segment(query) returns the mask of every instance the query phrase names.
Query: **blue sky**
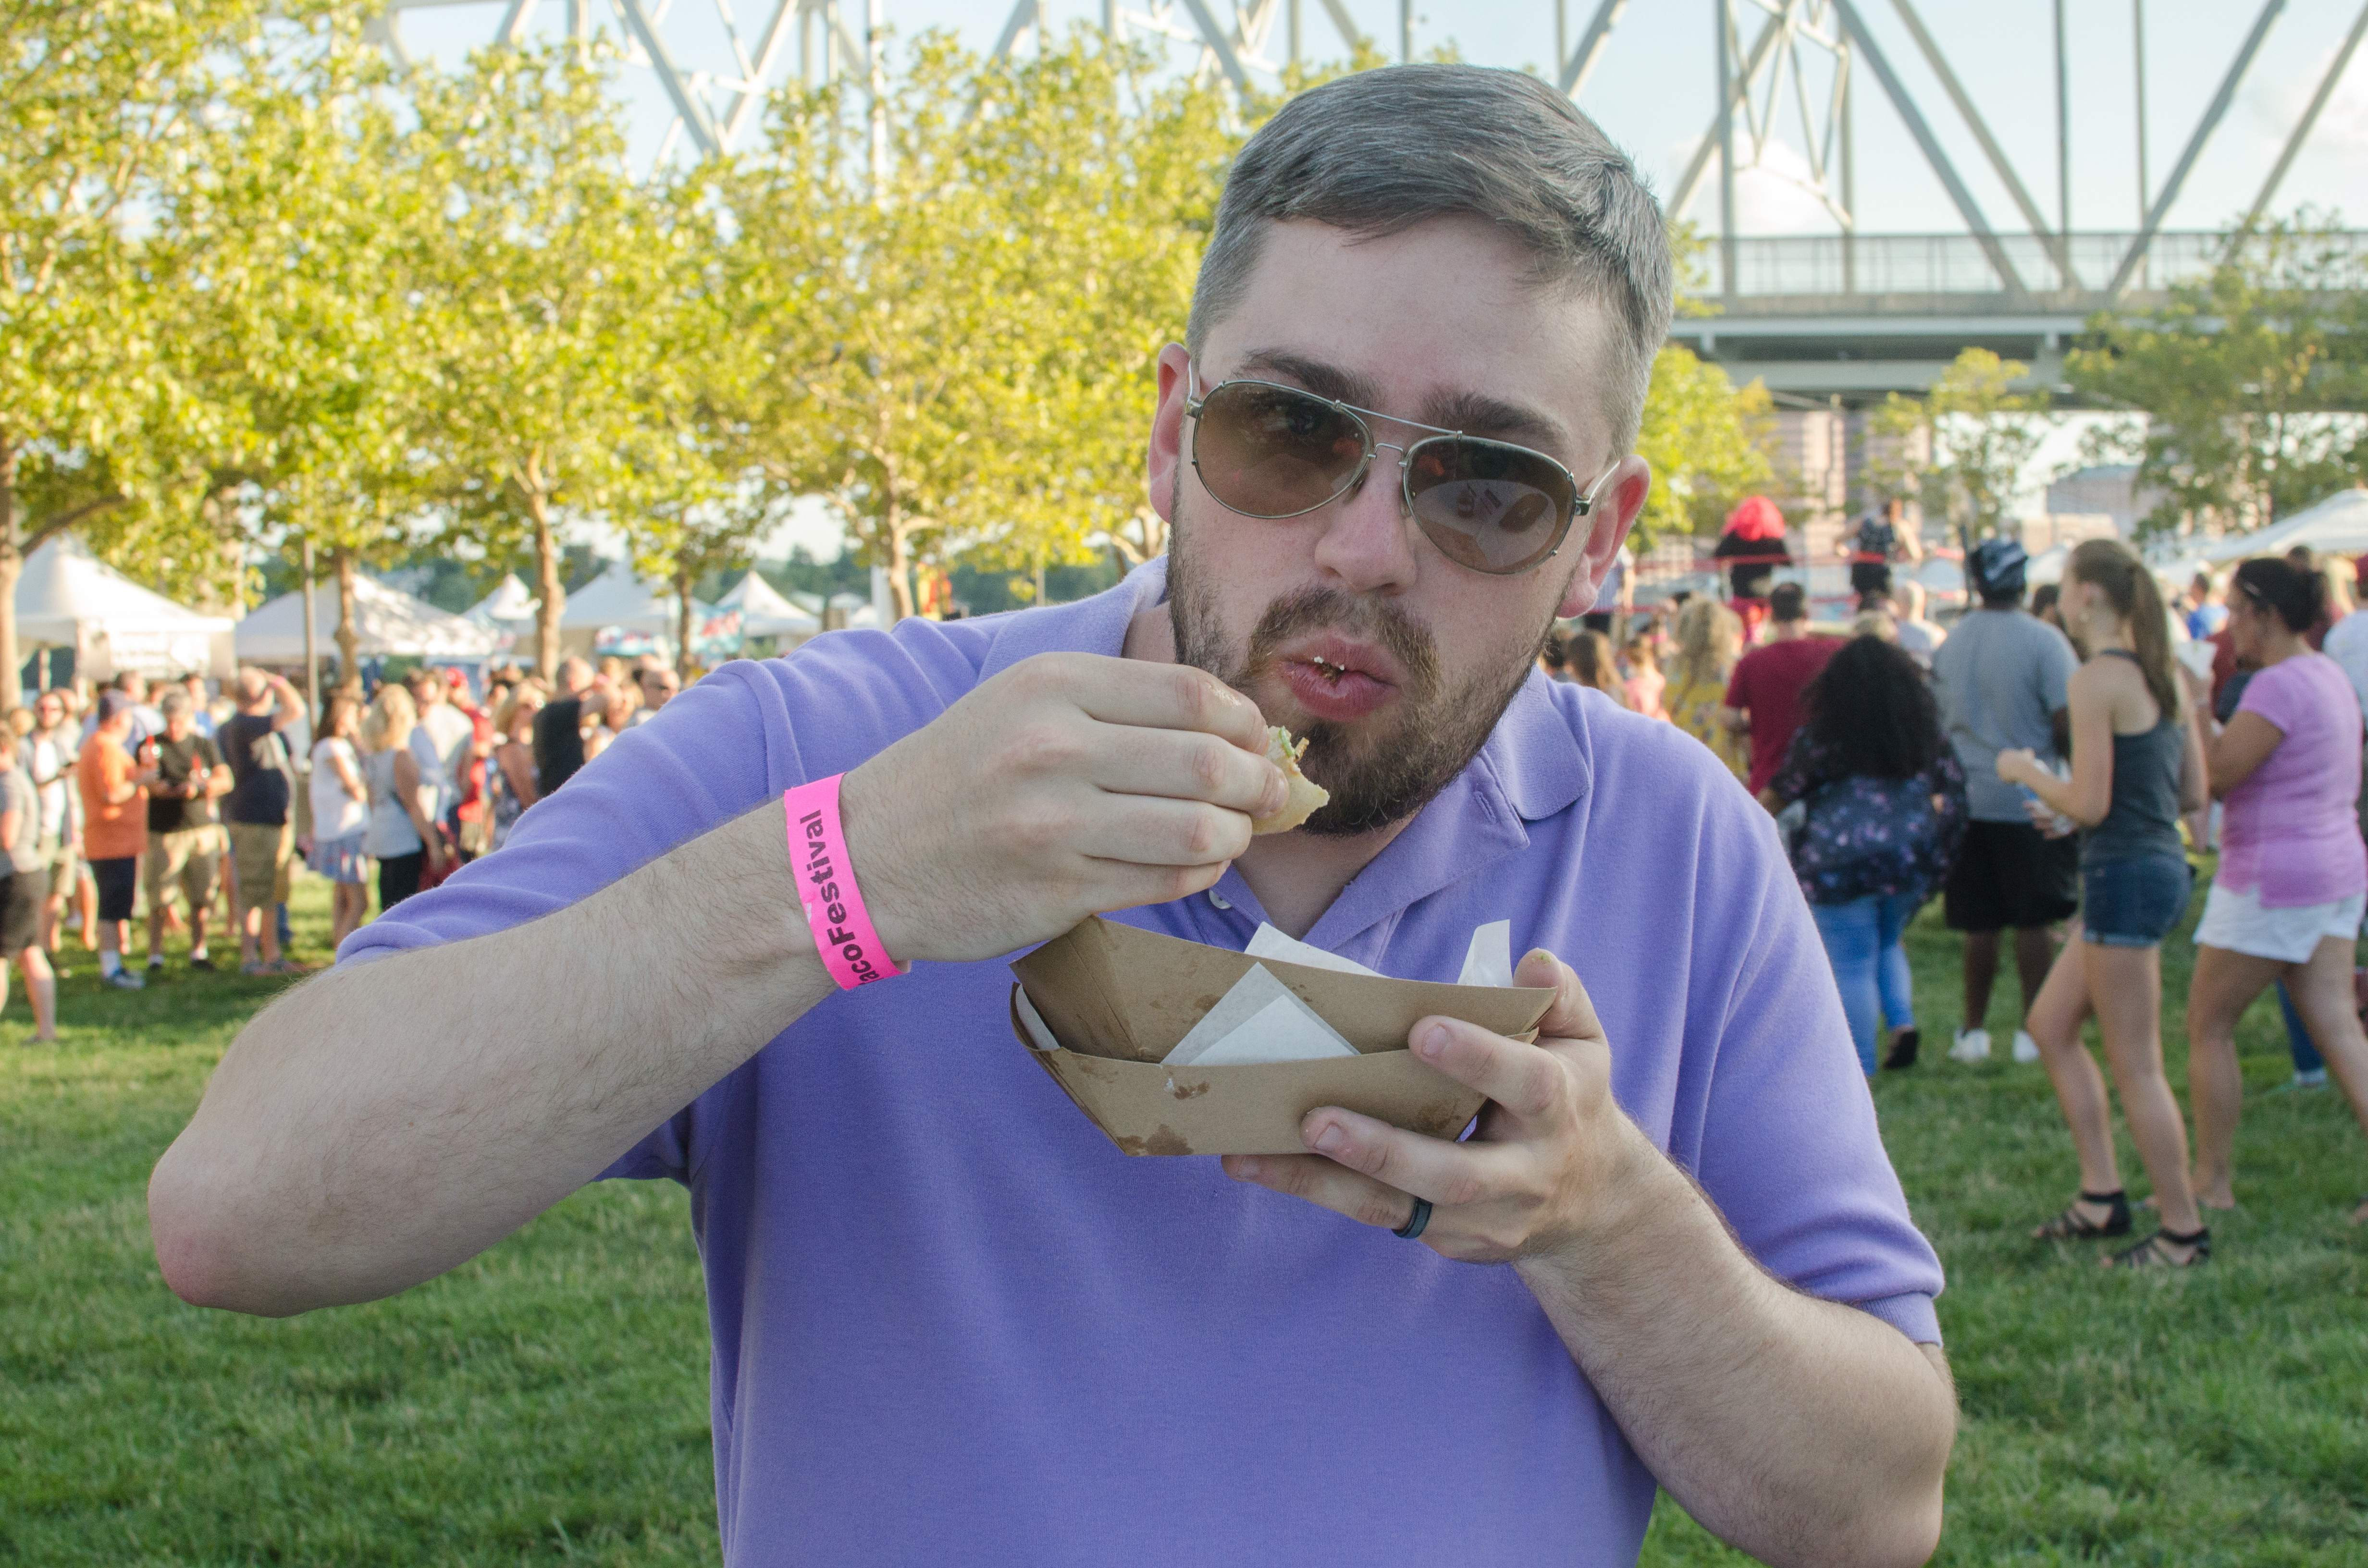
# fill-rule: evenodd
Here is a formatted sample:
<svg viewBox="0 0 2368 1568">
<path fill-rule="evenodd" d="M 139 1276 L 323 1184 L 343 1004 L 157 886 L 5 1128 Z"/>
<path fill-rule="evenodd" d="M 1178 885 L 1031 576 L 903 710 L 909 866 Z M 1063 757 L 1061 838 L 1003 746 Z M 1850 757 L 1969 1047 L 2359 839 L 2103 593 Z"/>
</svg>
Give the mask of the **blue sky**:
<svg viewBox="0 0 2368 1568">
<path fill-rule="evenodd" d="M 1709 123 L 1715 100 L 1712 0 L 1634 0 L 1580 101 L 1668 193 Z M 2052 0 L 1921 0 L 1918 12 L 2050 222 L 2057 204 Z M 2168 222 L 2171 228 L 2214 228 L 2245 210 L 2355 16 L 2358 0 L 2293 0 L 2275 23 L 2231 110 L 2188 180 Z M 2065 0 L 2072 69 L 2073 221 L 2075 229 L 2129 229 L 2139 213 L 2131 0 Z M 2145 0 L 2151 181 L 2159 189 L 2259 9 L 2255 0 Z M 1963 232 L 1954 210 L 1861 62 L 1855 115 L 1861 233 Z M 2278 195 L 2276 208 L 2368 206 L 2368 47 L 2362 48 Z M 1554 51 L 1554 0 L 1421 0 L 1415 32 L 1417 51 L 1451 44 L 1474 62 L 1548 68 Z M 1861 12 L 1994 226 L 2021 228 L 2013 207 L 1886 0 L 1860 0 Z M 1740 233 L 1833 232 L 1834 223 L 1803 188 L 1799 113 L 1788 90 L 1768 169 L 1740 173 Z M 661 31 L 685 69 L 735 74 L 719 13 L 732 9 L 743 38 L 754 40 L 770 11 L 767 0 L 671 0 Z M 977 49 L 991 46 L 1010 9 L 1002 0 L 883 0 L 887 23 L 902 36 L 949 27 Z M 492 36 L 505 7 L 465 4 L 404 12 L 402 26 L 413 51 L 449 59 Z M 634 100 L 637 155 L 652 157 L 671 116 L 650 72 L 628 67 L 620 87 Z M 1360 28 L 1394 50 L 1399 24 L 1395 0 L 1345 0 Z M 1320 0 L 1302 0 L 1308 52 L 1318 57 L 1343 52 Z M 1053 27 L 1099 17 L 1097 0 L 1049 0 Z M 1686 215 L 1714 229 L 1716 179 L 1708 179 Z M 533 28 L 554 34 L 565 25 L 561 0 L 539 0 Z M 1572 35 L 1583 28 L 1594 0 L 1565 0 Z M 862 0 L 845 0 L 843 9 L 860 31 Z M 1826 69 L 1804 49 L 1813 79 L 1821 89 Z M 1755 31 L 1757 12 L 1745 0 L 1744 34 Z M 1269 52 L 1281 58 L 1283 28 L 1277 23 Z M 1212 0 L 1212 9 L 1229 18 L 1228 0 Z"/>
<path fill-rule="evenodd" d="M 1708 127 L 1716 97 L 1712 0 L 1634 0 L 1579 101 L 1638 161 L 1666 199 Z M 2044 215 L 2052 222 L 2058 206 L 2052 0 L 1917 0 L 1918 11 Z M 2218 228 L 2245 211 L 2356 16 L 2361 0 L 2289 0 L 2166 222 L 2170 228 Z M 2132 0 L 2065 0 L 2071 69 L 2074 229 L 2128 230 L 2139 222 Z M 2145 0 L 2149 175 L 2159 190 L 2260 9 L 2259 0 Z M 1963 233 L 1956 211 L 1861 61 L 1855 124 L 1861 233 Z M 2284 213 L 2307 201 L 2368 226 L 2368 45 L 2362 46 L 2280 190 L 2273 210 Z M 1419 0 L 1414 38 L 1417 53 L 1449 44 L 1473 62 L 1549 70 L 1554 52 L 1554 0 Z M 1990 222 L 2000 229 L 2021 228 L 2015 207 L 1918 51 L 1891 0 L 1859 0 L 1862 15 Z M 1799 110 L 1788 85 L 1777 146 L 1737 176 L 1740 233 L 1835 233 L 1834 220 L 1804 188 Z M 769 0 L 670 0 L 661 34 L 683 69 L 736 75 L 721 14 L 731 9 L 750 49 L 770 13 Z M 887 24 L 905 39 L 928 28 L 951 28 L 979 51 L 991 46 L 1010 13 L 1009 0 L 882 0 Z M 450 60 L 494 36 L 504 5 L 443 5 L 403 14 L 403 33 L 413 52 Z M 636 160 L 655 158 L 673 114 L 650 71 L 627 67 L 619 85 L 632 101 Z M 765 546 L 769 554 L 802 541 L 824 557 L 837 552 L 838 531 L 817 503 L 805 506 Z M 2035 510 L 2047 475 L 2072 460 L 2083 420 L 2059 428 L 2027 473 L 2023 506 Z M 1399 21 L 1395 0 L 1344 0 L 1361 30 L 1395 51 Z M 1303 0 L 1303 36 L 1312 59 L 1345 53 L 1319 0 Z M 1054 28 L 1099 18 L 1099 0 L 1048 0 Z M 1714 175 L 1685 213 L 1709 233 L 1718 224 Z M 565 27 L 563 0 L 537 0 L 532 28 L 554 36 Z M 1574 40 L 1594 11 L 1594 0 L 1565 0 Z M 1803 51 L 1815 90 L 1830 79 L 1813 51 Z M 1744 0 L 1742 30 L 1748 41 L 1761 15 Z M 862 0 L 841 0 L 853 28 L 861 30 Z M 1280 61 L 1285 34 L 1277 22 L 1269 52 Z M 1230 0 L 1209 0 L 1220 18 L 1231 19 Z M 771 80 L 795 68 L 792 46 Z"/>
</svg>

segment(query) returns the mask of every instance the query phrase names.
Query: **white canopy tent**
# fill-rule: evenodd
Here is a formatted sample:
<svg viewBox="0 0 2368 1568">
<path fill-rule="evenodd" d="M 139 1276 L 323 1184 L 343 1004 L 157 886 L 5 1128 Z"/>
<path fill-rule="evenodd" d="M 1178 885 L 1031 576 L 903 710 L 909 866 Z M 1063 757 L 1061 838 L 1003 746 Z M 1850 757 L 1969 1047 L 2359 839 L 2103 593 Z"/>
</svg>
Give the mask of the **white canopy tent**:
<svg viewBox="0 0 2368 1568">
<path fill-rule="evenodd" d="M 74 650 L 77 677 L 104 680 L 127 668 L 155 676 L 198 670 L 223 677 L 235 672 L 232 619 L 192 611 L 137 584 L 94 557 L 78 540 L 62 536 L 43 543 L 26 559 L 13 597 L 20 653 L 53 647 Z"/>
<path fill-rule="evenodd" d="M 677 628 L 678 606 L 670 587 L 640 579 L 627 563 L 618 562 L 566 598 L 561 621 L 563 649 L 570 654 L 593 653 L 603 632 L 613 630 L 646 637 L 664 649 L 672 650 Z M 713 608 L 694 599 L 692 609 L 694 629 L 713 614 Z"/>
<path fill-rule="evenodd" d="M 831 597 L 827 603 L 828 609 L 846 611 L 846 625 L 850 629 L 877 628 L 886 625 L 887 618 L 874 599 L 849 593 L 842 593 Z"/>
<path fill-rule="evenodd" d="M 2201 553 L 2210 562 L 2221 563 L 2283 552 L 2298 545 L 2318 552 L 2349 555 L 2368 553 L 2368 487 L 2343 490 L 2271 527 L 2204 547 Z"/>
<path fill-rule="evenodd" d="M 533 624 L 540 601 L 513 572 L 506 574 L 488 596 L 462 613 L 462 618 L 481 626 L 512 630 Z"/>
<path fill-rule="evenodd" d="M 742 614 L 741 630 L 746 637 L 773 637 L 804 639 L 822 631 L 821 619 L 783 597 L 753 569 L 717 602 L 719 609 L 738 609 Z"/>
<path fill-rule="evenodd" d="M 359 573 L 354 581 L 358 655 L 366 658 L 402 657 L 473 662 L 490 657 L 505 644 L 503 633 L 445 611 Z M 236 625 L 235 646 L 240 661 L 279 666 L 300 665 L 304 657 L 302 591 L 286 594 L 265 604 Z M 340 621 L 338 591 L 334 580 L 315 584 L 314 601 L 317 650 L 324 654 L 336 653 Z"/>
</svg>

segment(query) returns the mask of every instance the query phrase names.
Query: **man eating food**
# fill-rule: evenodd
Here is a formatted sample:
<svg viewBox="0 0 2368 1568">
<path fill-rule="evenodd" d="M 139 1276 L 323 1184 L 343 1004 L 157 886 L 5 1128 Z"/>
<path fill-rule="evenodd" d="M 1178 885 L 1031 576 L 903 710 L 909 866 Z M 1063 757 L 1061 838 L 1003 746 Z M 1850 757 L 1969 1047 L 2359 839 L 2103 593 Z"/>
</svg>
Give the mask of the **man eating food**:
<svg viewBox="0 0 2368 1568">
<path fill-rule="evenodd" d="M 594 1177 L 667 1177 L 689 1187 L 710 1299 L 717 1494 L 727 1562 L 1633 1563 L 1659 1484 L 1722 1537 L 1772 1562 L 1914 1563 L 1934 1548 L 1955 1412 L 1933 1306 L 1941 1277 L 1886 1160 L 1823 951 L 1768 818 L 1691 738 L 1532 670 L 1551 621 L 1591 607 L 1650 484 L 1633 443 L 1673 287 L 1664 219 L 1630 165 L 1565 99 L 1522 74 L 1440 64 L 1371 71 L 1304 94 L 1256 134 L 1230 172 L 1183 342 L 1160 354 L 1146 479 L 1174 548 L 1099 597 L 996 618 L 823 636 L 784 660 L 728 665 L 620 738 L 490 856 L 350 938 L 336 970 L 281 998 L 244 1030 L 153 1183 L 151 1209 L 166 1279 L 191 1301 L 275 1314 L 381 1297 L 453 1267 Z M 1395 977 L 1453 980 L 1476 925 L 1509 919 L 1523 983 L 1557 991 L 1533 1044 L 1426 1018 L 1408 1047 L 1491 1101 L 1467 1142 L 1438 1141 L 1319 1107 L 1296 1154 L 1215 1159 L 1121 1156 L 1010 1039 L 1007 957 L 1096 915 L 1239 949 L 1263 923 Z M 1252 836 L 1288 798 L 1273 725 L 1306 740 L 1304 770 L 1329 797 L 1296 831 Z"/>
</svg>

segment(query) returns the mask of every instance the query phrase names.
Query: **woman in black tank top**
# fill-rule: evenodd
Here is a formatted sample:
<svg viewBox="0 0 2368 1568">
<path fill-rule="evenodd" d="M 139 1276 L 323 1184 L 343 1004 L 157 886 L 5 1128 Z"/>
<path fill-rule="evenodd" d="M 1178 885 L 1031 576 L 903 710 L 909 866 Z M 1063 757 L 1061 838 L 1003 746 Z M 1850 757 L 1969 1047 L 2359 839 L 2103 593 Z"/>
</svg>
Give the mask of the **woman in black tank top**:
<svg viewBox="0 0 2368 1568">
<path fill-rule="evenodd" d="M 2059 780 L 2022 750 L 2000 753 L 1997 772 L 2032 796 L 2035 815 L 2069 817 L 2080 828 L 2083 899 L 2080 933 L 2061 952 L 2031 1010 L 2028 1028 L 2041 1051 L 2078 1154 L 2080 1180 L 2077 1200 L 2032 1233 L 2039 1240 L 2071 1240 L 2125 1234 L 2131 1229 L 2130 1208 L 2117 1171 L 2104 1080 L 2080 1036 L 2084 1021 L 2094 1016 L 2130 1131 L 2155 1190 L 2162 1228 L 2108 1261 L 2124 1267 L 2189 1266 L 2210 1256 L 2210 1240 L 2191 1188 L 2185 1123 L 2164 1074 L 2161 1051 L 2159 944 L 2185 914 L 2192 881 L 2178 822 L 2205 801 L 2201 733 L 2169 652 L 2168 618 L 2152 575 L 2133 551 L 2114 540 L 2079 545 L 2067 563 L 2062 602 L 2066 619 L 2091 656 L 2069 682 L 2072 778 Z"/>
</svg>

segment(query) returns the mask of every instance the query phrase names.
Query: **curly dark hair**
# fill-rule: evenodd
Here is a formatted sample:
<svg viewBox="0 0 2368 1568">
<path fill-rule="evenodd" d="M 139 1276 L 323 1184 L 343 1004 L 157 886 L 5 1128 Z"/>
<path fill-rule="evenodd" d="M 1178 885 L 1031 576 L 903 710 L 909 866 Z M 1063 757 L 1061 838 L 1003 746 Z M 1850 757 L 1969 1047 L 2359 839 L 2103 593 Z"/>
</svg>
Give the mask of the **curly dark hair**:
<svg viewBox="0 0 2368 1568">
<path fill-rule="evenodd" d="M 1811 741 L 1825 751 L 1830 769 L 1838 777 L 1913 778 L 1935 764 L 1945 744 L 1936 697 L 1912 657 L 1896 644 L 1873 635 L 1851 637 L 1829 660 L 1804 693 L 1804 728 Z"/>
</svg>

